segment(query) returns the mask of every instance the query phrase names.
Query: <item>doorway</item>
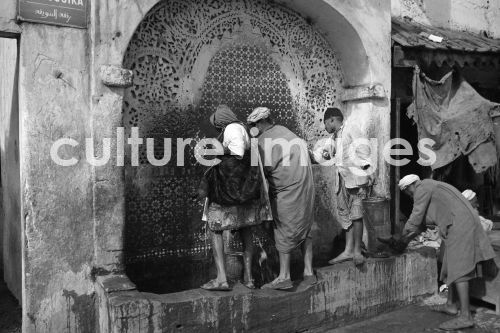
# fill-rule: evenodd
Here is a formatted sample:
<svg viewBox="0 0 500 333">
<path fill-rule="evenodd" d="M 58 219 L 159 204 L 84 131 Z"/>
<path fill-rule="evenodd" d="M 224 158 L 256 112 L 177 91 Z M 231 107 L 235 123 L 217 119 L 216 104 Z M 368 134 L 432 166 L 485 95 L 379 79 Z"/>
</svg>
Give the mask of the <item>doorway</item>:
<svg viewBox="0 0 500 333">
<path fill-rule="evenodd" d="M 21 323 L 22 283 L 22 235 L 20 173 L 19 146 L 19 128 L 18 85 L 19 57 L 18 40 L 14 38 L 0 38 L 0 92 L 0 228 L 0 311 L 2 315 L 0 319 L 0 328 L 5 329 L 20 327 Z"/>
<path fill-rule="evenodd" d="M 407 116 L 407 110 L 413 101 L 413 92 L 412 87 L 413 73 L 413 68 L 405 67 L 393 67 L 391 75 L 392 76 L 391 121 L 391 138 L 398 138 L 408 143 L 412 149 L 412 154 L 398 157 L 397 159 L 408 159 L 410 162 L 400 167 L 391 166 L 391 191 L 394 195 L 391 202 L 393 233 L 401 233 L 404 225 L 412 210 L 413 204 L 412 199 L 404 195 L 401 195 L 398 185 L 400 179 L 409 174 L 417 174 L 421 179 L 430 178 L 432 168 L 418 164 L 419 157 L 418 144 L 419 140 L 417 127 L 414 121 Z M 405 147 L 399 146 L 400 150 Z"/>
</svg>

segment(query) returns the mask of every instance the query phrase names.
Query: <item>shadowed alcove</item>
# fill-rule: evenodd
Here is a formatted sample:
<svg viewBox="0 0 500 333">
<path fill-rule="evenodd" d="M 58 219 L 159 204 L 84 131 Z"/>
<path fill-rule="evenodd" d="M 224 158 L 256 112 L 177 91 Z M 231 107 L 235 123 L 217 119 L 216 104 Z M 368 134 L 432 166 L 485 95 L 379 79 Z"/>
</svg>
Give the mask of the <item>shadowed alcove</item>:
<svg viewBox="0 0 500 333">
<path fill-rule="evenodd" d="M 325 33 L 304 16 L 286 6 L 272 2 L 247 0 L 229 1 L 220 0 L 208 2 L 169 0 L 160 2 L 150 10 L 138 27 L 131 39 L 124 57 L 124 67 L 134 71 L 134 84 L 125 91 L 123 106 L 123 120 L 127 136 L 133 127 L 137 127 L 141 137 L 155 139 L 155 157 L 161 159 L 164 154 L 163 138 L 172 139 L 171 160 L 167 165 L 160 167 L 149 165 L 145 146 L 139 151 L 139 166 L 130 166 L 131 152 L 127 151 L 125 167 L 125 208 L 124 262 L 127 274 L 140 290 L 161 293 L 197 288 L 213 275 L 209 233 L 201 219 L 202 206 L 193 198 L 205 167 L 199 165 L 194 157 L 194 145 L 202 138 L 216 136 L 207 119 L 218 104 L 228 104 L 242 121 L 257 105 L 270 107 L 277 122 L 288 127 L 311 144 L 325 136 L 321 123 L 324 109 L 329 106 L 341 106 L 340 99 L 344 86 L 366 75 L 368 65 L 362 55 L 357 67 L 351 65 L 360 53 L 347 62 L 351 75 L 346 80 L 340 64 L 341 60 L 331 44 L 332 33 Z M 332 197 L 328 175 L 315 171 L 318 194 L 314 233 L 320 236 L 315 247 L 316 263 L 321 264 L 330 253 L 334 232 L 338 227 L 332 214 Z M 177 149 L 176 142 L 180 139 L 194 139 L 185 149 L 185 166 L 176 166 Z M 256 232 L 256 244 L 261 244 L 269 253 L 273 253 L 272 242 L 260 228 Z M 346 29 L 341 44 L 355 31 L 344 19 L 336 23 L 328 23 L 327 29 L 337 26 Z M 237 253 L 240 245 L 237 235 L 228 240 L 230 250 Z M 322 2 L 315 2 L 318 13 L 317 22 L 322 21 L 322 5 L 334 12 L 332 8 Z M 302 2 L 293 0 L 289 7 L 301 8 Z M 353 41 L 354 49 L 362 47 L 359 38 Z"/>
</svg>

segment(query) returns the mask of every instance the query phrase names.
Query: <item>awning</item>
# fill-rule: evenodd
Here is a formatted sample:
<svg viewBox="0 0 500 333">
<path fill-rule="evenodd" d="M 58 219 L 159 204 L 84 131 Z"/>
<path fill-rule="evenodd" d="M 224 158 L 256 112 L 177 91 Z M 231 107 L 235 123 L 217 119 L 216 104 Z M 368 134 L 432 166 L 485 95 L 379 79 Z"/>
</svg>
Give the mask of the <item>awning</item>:
<svg viewBox="0 0 500 333">
<path fill-rule="evenodd" d="M 500 69 L 500 39 L 494 39 L 468 32 L 456 31 L 440 28 L 427 26 L 416 22 L 408 18 L 392 18 L 392 38 L 394 49 L 394 67 L 400 67 L 401 66 L 406 67 L 421 62 L 428 64 L 435 62 L 439 67 L 445 62 L 451 67 L 455 65 L 462 67 L 466 65 L 473 66 L 483 65 L 493 66 Z"/>
</svg>

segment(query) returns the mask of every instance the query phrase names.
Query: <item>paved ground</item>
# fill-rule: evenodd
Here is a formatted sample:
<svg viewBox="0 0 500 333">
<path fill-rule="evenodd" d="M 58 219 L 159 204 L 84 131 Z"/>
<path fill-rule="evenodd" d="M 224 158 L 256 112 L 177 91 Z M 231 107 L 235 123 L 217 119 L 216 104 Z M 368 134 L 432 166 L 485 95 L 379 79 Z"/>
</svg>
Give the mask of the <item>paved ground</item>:
<svg viewBox="0 0 500 333">
<path fill-rule="evenodd" d="M 0 279 L 0 333 L 21 333 L 22 311 L 21 307 L 15 298 L 10 292 L 5 284 L 1 278 Z M 0 277 L 4 275 L 0 269 Z"/>
<path fill-rule="evenodd" d="M 439 324 L 451 318 L 444 314 L 437 313 L 430 310 L 430 305 L 446 299 L 441 296 L 425 301 L 421 304 L 411 306 L 370 319 L 359 323 L 329 331 L 329 333 L 407 333 L 434 332 L 444 332 L 436 328 L 440 325 Z M 500 333 L 500 317 L 495 315 L 493 308 L 481 303 L 476 309 L 474 317 L 476 325 L 474 329 L 469 329 L 455 332 L 472 333 Z"/>
</svg>

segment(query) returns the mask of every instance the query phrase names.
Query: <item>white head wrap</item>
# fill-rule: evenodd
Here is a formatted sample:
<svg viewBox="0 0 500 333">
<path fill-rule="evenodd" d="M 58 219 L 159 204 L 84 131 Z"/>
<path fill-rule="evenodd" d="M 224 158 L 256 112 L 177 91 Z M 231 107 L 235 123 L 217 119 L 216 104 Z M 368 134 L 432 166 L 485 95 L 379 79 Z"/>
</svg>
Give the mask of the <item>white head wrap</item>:
<svg viewBox="0 0 500 333">
<path fill-rule="evenodd" d="M 415 182 L 419 180 L 420 180 L 419 176 L 412 174 L 406 176 L 401 179 L 398 185 L 400 189 L 400 190 L 404 190 L 409 186 Z"/>
<path fill-rule="evenodd" d="M 260 120 L 268 118 L 270 115 L 270 109 L 266 107 L 257 107 L 257 108 L 253 110 L 251 114 L 247 117 L 247 123 L 255 123 L 259 121 Z"/>
<path fill-rule="evenodd" d="M 463 190 L 462 195 L 469 201 L 470 201 L 476 197 L 476 193 L 473 191 L 469 189 L 468 189 L 464 191 Z"/>
</svg>

